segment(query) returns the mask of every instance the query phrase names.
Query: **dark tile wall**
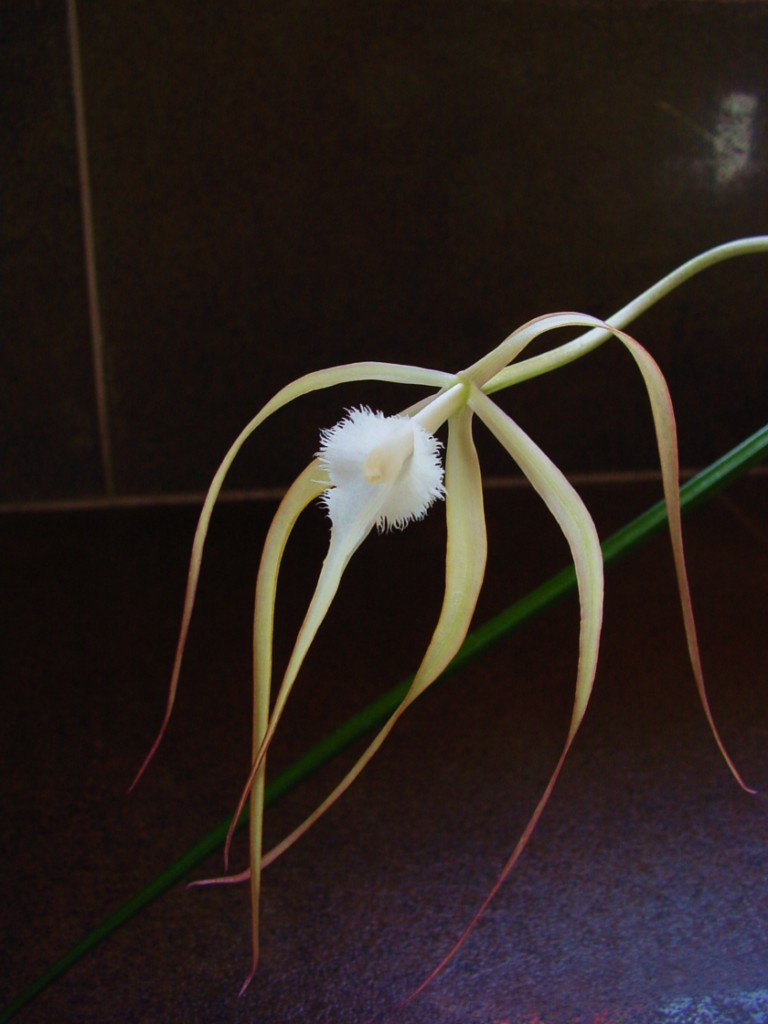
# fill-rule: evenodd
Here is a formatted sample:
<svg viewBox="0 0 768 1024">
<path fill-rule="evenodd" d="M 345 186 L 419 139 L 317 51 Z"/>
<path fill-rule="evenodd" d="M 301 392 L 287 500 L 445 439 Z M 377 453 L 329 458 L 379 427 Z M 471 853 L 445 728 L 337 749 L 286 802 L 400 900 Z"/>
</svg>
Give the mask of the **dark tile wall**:
<svg viewBox="0 0 768 1024">
<path fill-rule="evenodd" d="M 568 307 L 605 316 L 676 264 L 719 241 L 768 231 L 768 5 L 761 3 L 582 4 L 440 0 L 362 4 L 349 0 L 269 0 L 203 4 L 81 1 L 78 5 L 104 343 L 107 426 L 118 496 L 201 490 L 239 428 L 277 388 L 305 370 L 368 357 L 460 369 L 532 315 Z M 4 292 L 2 414 L 0 493 L 4 501 L 96 495 L 103 489 L 86 308 L 65 2 L 3 4 L 0 44 L 6 209 L 0 231 Z M 709 272 L 638 323 L 635 331 L 667 371 L 679 412 L 682 459 L 691 466 L 709 461 L 763 422 L 768 381 L 766 257 L 753 257 Z M 570 471 L 645 469 L 654 465 L 652 432 L 641 387 L 625 354 L 604 349 L 583 364 L 510 392 L 506 407 Z M 313 453 L 319 427 L 335 422 L 343 405 L 367 400 L 394 412 L 412 396 L 377 385 L 310 397 L 266 427 L 231 479 L 241 487 L 284 485 Z M 723 141 L 728 117 L 740 160 L 727 162 Z M 504 460 L 488 449 L 488 471 L 507 472 Z"/>
<path fill-rule="evenodd" d="M 0 5 L 0 145 L 2 152 L 0 238 L 0 500 L 92 495 L 104 489 L 99 451 L 81 235 L 81 222 L 71 78 L 64 3 L 11 3 Z"/>
</svg>

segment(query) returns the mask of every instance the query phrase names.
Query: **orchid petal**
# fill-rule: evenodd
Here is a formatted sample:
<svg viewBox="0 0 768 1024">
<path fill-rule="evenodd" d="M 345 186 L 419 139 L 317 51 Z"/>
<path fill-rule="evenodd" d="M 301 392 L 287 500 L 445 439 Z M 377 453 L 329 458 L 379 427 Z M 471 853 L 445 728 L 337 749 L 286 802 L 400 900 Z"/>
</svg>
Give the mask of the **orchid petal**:
<svg viewBox="0 0 768 1024">
<path fill-rule="evenodd" d="M 510 386 L 525 376 L 518 378 L 517 369 L 534 361 L 530 360 L 508 366 L 526 347 L 543 334 L 558 328 L 589 327 L 594 329 L 582 338 L 597 338 L 602 342 L 613 335 L 615 329 L 606 322 L 596 317 L 576 312 L 564 311 L 535 317 L 515 330 L 501 343 L 489 353 L 458 375 L 460 379 L 470 381 L 488 394 Z M 570 357 L 574 359 L 595 347 L 598 341 Z M 558 354 L 568 349 L 568 344 L 551 351 Z M 552 353 L 543 353 L 542 359 Z M 576 345 L 580 338 L 569 344 Z"/>
<path fill-rule="evenodd" d="M 570 547 L 575 567 L 581 614 L 576 692 L 570 726 L 563 749 L 542 796 L 517 843 L 492 888 L 462 933 L 437 966 L 400 1005 L 404 1005 L 420 994 L 456 955 L 513 869 L 526 846 L 548 802 L 583 717 L 590 696 L 596 669 L 602 620 L 603 590 L 603 565 L 599 540 L 592 520 L 581 499 L 561 472 L 516 423 L 473 384 L 468 403 L 523 471 L 556 519 Z"/>
<path fill-rule="evenodd" d="M 581 498 L 559 469 L 513 420 L 478 388 L 473 385 L 469 400 L 470 406 L 513 458 L 554 516 L 570 548 L 576 573 L 581 609 L 578 668 L 575 698 L 568 739 L 573 737 L 581 721 L 589 699 L 596 669 L 602 620 L 603 592 L 603 566 L 599 539 L 593 521 Z"/>
<path fill-rule="evenodd" d="M 728 753 L 716 727 L 706 691 L 684 555 L 680 503 L 677 433 L 674 412 L 668 388 L 662 372 L 649 352 L 630 336 L 618 331 L 613 331 L 617 338 L 627 347 L 643 376 L 651 406 L 657 441 L 670 536 L 689 657 L 701 703 L 712 734 L 729 769 L 740 786 L 747 792 L 755 793 L 743 780 Z"/>
<path fill-rule="evenodd" d="M 644 379 L 651 406 L 657 440 L 676 573 L 690 659 L 700 699 L 709 725 L 722 756 L 739 785 L 749 793 L 755 792 L 745 784 L 727 752 L 717 730 L 706 693 L 684 557 L 680 505 L 676 426 L 671 398 L 662 372 L 647 350 L 626 333 L 606 324 L 608 332 L 624 344 L 633 357 Z M 460 936 L 429 975 L 399 1005 L 404 1006 L 419 995 L 457 954 L 515 866 L 547 805 L 585 711 L 591 689 L 599 648 L 600 620 L 585 633 L 584 587 L 596 604 L 598 599 L 595 575 L 596 558 L 602 558 L 595 532 L 591 545 L 598 544 L 597 552 L 584 550 L 585 559 L 581 575 L 576 555 L 580 547 L 579 532 L 586 538 L 595 530 L 584 507 L 582 515 L 577 515 L 571 544 L 582 606 L 579 665 L 576 698 L 569 732 L 563 749 L 545 790 L 514 849 L 492 887 Z M 474 385 L 469 404 L 515 459 L 556 516 L 567 538 L 566 523 L 558 514 L 558 508 L 576 510 L 581 500 L 572 503 L 568 498 L 569 484 L 563 479 L 566 486 L 559 500 L 551 501 L 556 494 L 548 491 L 559 472 L 507 416 Z M 599 601 L 602 605 L 602 560 L 600 566 Z M 529 473 L 532 467 L 540 477 L 539 482 Z M 586 647 L 590 652 L 586 661 L 581 661 Z M 546 479 L 554 469 L 554 478 Z"/>
<path fill-rule="evenodd" d="M 258 929 L 262 857 L 261 852 L 266 754 L 302 663 L 337 591 L 341 577 L 352 555 L 374 524 L 381 499 L 378 495 L 362 507 L 359 519 L 349 530 L 332 532 L 331 541 L 315 590 L 296 640 L 271 713 L 267 719 L 271 669 L 271 640 L 267 652 L 262 655 L 258 641 L 272 635 L 272 611 L 269 597 L 257 601 L 255 639 L 255 697 L 253 737 L 254 749 L 252 766 L 229 831 L 228 844 L 249 792 L 251 797 L 250 818 L 250 873 L 252 933 L 252 964 L 240 993 L 245 991 L 253 977 L 257 966 L 259 949 Z M 271 595 L 273 603 L 278 565 L 270 554 L 261 587 L 257 589 Z M 307 507 L 305 499 L 316 485 L 308 476 L 313 467 L 313 463 L 302 474 L 303 485 L 297 492 L 296 506 Z M 281 525 L 281 535 L 286 538 L 296 520 Z"/>
<path fill-rule="evenodd" d="M 642 374 L 650 401 L 657 439 L 674 561 L 689 656 L 702 707 L 717 745 L 729 769 L 740 786 L 751 793 L 727 752 L 716 727 L 706 692 L 684 558 L 679 500 L 677 441 L 674 413 L 666 382 L 657 364 L 645 349 L 629 335 L 614 325 L 580 314 L 561 313 L 538 318 L 526 325 L 499 346 L 497 360 L 512 351 L 511 341 L 519 335 L 515 351 L 521 351 L 519 338 L 528 345 L 532 334 L 555 328 L 594 325 L 594 331 L 550 353 L 545 353 L 539 366 L 544 366 L 544 357 L 556 353 L 567 353 L 569 362 L 596 347 L 588 340 L 615 337 L 629 350 Z M 743 252 L 761 251 L 768 247 L 768 238 L 754 238 L 718 247 L 679 268 L 622 310 L 612 319 L 627 321 L 695 273 L 715 262 Z M 482 390 L 487 393 L 512 383 L 515 370 L 513 366 L 492 378 Z M 546 363 L 546 370 L 563 364 Z M 527 363 L 518 363 L 517 369 L 525 367 Z"/>
<path fill-rule="evenodd" d="M 194 536 L 183 605 L 181 622 L 164 714 L 158 734 L 129 788 L 129 792 L 136 786 L 156 752 L 165 733 L 174 706 L 182 662 L 195 600 L 204 547 L 213 510 L 229 470 L 244 444 L 261 424 L 270 416 L 289 403 L 306 394 L 345 383 L 366 380 L 429 386 L 441 388 L 450 387 L 455 381 L 455 376 L 440 371 L 411 366 L 373 361 L 366 361 L 342 365 L 309 373 L 285 386 L 272 398 L 242 430 L 227 452 L 214 475 L 205 498 Z"/>
<path fill-rule="evenodd" d="M 268 724 L 270 706 L 275 605 L 279 570 L 287 542 L 300 514 L 310 503 L 318 498 L 326 484 L 318 460 L 313 460 L 294 482 L 284 496 L 275 514 L 265 540 L 256 583 L 253 630 L 253 756 L 254 760 L 263 743 Z M 227 836 L 224 852 L 226 868 L 232 836 L 255 775 L 254 770 L 244 789 Z"/>
<path fill-rule="evenodd" d="M 253 712 L 252 743 L 254 760 L 263 746 L 268 727 L 271 684 L 275 604 L 278 574 L 287 541 L 301 513 L 317 497 L 325 485 L 320 467 L 315 459 L 299 476 L 281 501 L 266 538 L 256 584 L 253 635 Z M 245 990 L 257 967 L 259 952 L 259 919 L 261 876 L 261 862 L 266 764 L 263 757 L 249 779 L 231 824 L 224 850 L 226 868 L 232 835 L 247 795 L 250 790 L 249 845 L 251 904 L 252 958 L 251 969 L 241 991 Z"/>
<path fill-rule="evenodd" d="M 332 526 L 329 549 L 323 564 L 317 585 L 298 635 L 259 750 L 254 757 L 250 775 L 244 791 L 247 792 L 271 741 L 291 689 L 307 653 L 335 595 L 342 575 L 351 557 L 376 524 L 380 522 L 388 500 L 388 486 L 368 486 L 367 490 L 358 488 L 353 479 L 354 501 L 337 505 L 338 517 Z M 435 429 L 465 402 L 465 386 L 455 384 L 450 389 L 437 395 L 429 408 L 422 410 L 413 420 L 417 428 L 422 431 Z M 432 486 L 432 499 L 442 492 L 442 488 Z M 321 469 L 325 468 L 322 456 L 314 463 Z M 430 461 L 433 455 L 427 447 L 423 452 Z M 451 465 L 457 462 L 451 445 Z M 421 514 L 421 502 L 419 498 L 417 514 Z M 468 454 L 470 468 L 475 465 L 471 458 Z M 242 808 L 243 796 L 236 818 Z"/>
<path fill-rule="evenodd" d="M 336 801 L 356 779 L 380 747 L 406 708 L 437 679 L 451 660 L 465 638 L 474 611 L 484 575 L 487 551 L 481 475 L 476 451 L 471 433 L 472 414 L 464 407 L 450 419 L 446 454 L 446 503 L 447 535 L 445 591 L 440 616 L 426 653 L 403 700 L 355 764 L 331 793 L 302 824 L 263 857 L 262 866 L 266 867 L 306 832 Z"/>
</svg>

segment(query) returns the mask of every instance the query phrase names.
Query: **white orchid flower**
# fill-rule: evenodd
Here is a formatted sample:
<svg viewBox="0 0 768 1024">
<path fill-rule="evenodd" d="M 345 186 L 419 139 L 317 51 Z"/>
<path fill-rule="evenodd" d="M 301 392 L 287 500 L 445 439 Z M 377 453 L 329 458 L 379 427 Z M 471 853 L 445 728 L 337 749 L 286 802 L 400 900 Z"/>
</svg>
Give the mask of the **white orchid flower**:
<svg viewBox="0 0 768 1024">
<path fill-rule="evenodd" d="M 203 505 L 193 545 L 180 632 L 164 718 L 159 734 L 135 780 L 141 776 L 163 737 L 174 703 L 209 521 L 226 476 L 241 447 L 268 417 L 304 394 L 353 381 L 371 380 L 430 387 L 434 393 L 392 417 L 364 408 L 353 409 L 334 427 L 321 433 L 319 452 L 285 493 L 267 535 L 257 579 L 254 618 L 254 690 L 252 767 L 230 830 L 225 853 L 226 864 L 231 836 L 246 801 L 250 800 L 250 865 L 243 873 L 210 881 L 251 881 L 253 962 L 243 992 L 256 970 L 261 870 L 305 833 L 361 773 L 407 707 L 440 676 L 466 638 L 484 576 L 487 548 L 481 473 L 472 433 L 474 417 L 493 434 L 531 483 L 565 535 L 574 562 L 580 605 L 579 655 L 572 715 L 562 752 L 533 815 L 493 889 L 461 937 L 417 992 L 421 990 L 456 952 L 516 862 L 543 811 L 588 706 L 597 664 L 603 608 L 603 564 L 597 531 L 584 504 L 564 474 L 489 395 L 583 357 L 613 336 L 627 348 L 645 381 L 654 420 L 678 584 L 691 663 L 703 707 L 718 746 L 738 783 L 747 789 L 722 744 L 707 702 L 684 562 L 680 517 L 676 430 L 671 400 L 661 371 L 649 353 L 623 330 L 626 324 L 698 271 L 736 255 L 768 251 L 768 236 L 740 240 L 710 250 L 681 266 L 606 321 L 575 313 L 555 313 L 529 321 L 481 359 L 460 373 L 378 362 L 361 362 L 308 373 L 279 391 L 240 433 L 216 472 Z M 444 498 L 447 533 L 444 598 L 436 627 L 405 698 L 357 761 L 318 808 L 273 850 L 261 852 L 266 754 L 297 675 L 334 598 L 348 562 L 372 530 L 402 529 Z M 331 520 L 330 544 L 289 661 L 273 699 L 272 658 L 274 611 L 279 570 L 286 543 L 300 514 L 319 497 Z M 576 339 L 529 359 L 518 359 L 537 337 L 560 328 L 587 329 Z M 444 467 L 436 432 L 447 423 Z"/>
</svg>

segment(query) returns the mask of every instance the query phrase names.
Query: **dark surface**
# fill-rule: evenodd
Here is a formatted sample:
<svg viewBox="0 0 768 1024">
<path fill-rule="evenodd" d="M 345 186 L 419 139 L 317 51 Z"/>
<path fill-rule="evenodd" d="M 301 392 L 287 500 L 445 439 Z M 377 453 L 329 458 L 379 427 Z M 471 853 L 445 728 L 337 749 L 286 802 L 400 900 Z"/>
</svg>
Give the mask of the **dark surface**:
<svg viewBox="0 0 768 1024">
<path fill-rule="evenodd" d="M 708 732 L 688 669 L 668 545 L 662 536 L 608 575 L 605 630 L 594 701 L 552 801 L 527 852 L 460 956 L 420 998 L 401 1012 L 388 1010 L 432 969 L 488 890 L 545 785 L 566 731 L 575 666 L 577 610 L 571 599 L 429 694 L 409 712 L 365 776 L 324 821 L 265 875 L 262 966 L 246 998 L 237 999 L 249 957 L 247 894 L 241 889 L 190 891 L 179 885 L 68 973 L 18 1017 L 23 1022 L 364 1022 L 378 1009 L 382 1024 L 680 1024 L 768 1021 L 768 818 L 764 796 L 744 795 L 730 777 Z M 249 757 L 248 635 L 253 572 L 269 509 L 243 505 L 222 508 L 214 522 L 178 709 L 165 743 L 137 793 L 124 793 L 157 728 L 163 706 L 194 512 L 170 510 L 5 517 L 0 525 L 4 645 L 0 901 L 1 1001 L 6 1001 L 223 817 L 235 803 Z M 413 669 L 438 609 L 442 520 L 435 514 L 403 534 L 371 539 L 360 551 L 297 688 L 271 757 L 275 773 L 319 737 Z M 767 478 L 748 478 L 685 523 L 690 573 L 713 709 L 734 758 L 750 783 L 768 792 L 765 607 L 768 602 Z M 492 562 L 478 617 L 484 620 L 566 562 L 565 546 L 529 492 L 513 489 L 488 494 Z M 325 543 L 325 525 L 319 512 L 299 535 L 286 563 L 277 651 L 283 658 Z M 656 484 L 584 489 L 603 536 L 658 497 Z M 277 839 L 326 793 L 348 759 L 347 754 L 268 812 L 268 837 Z M 220 860 L 212 857 L 195 876 L 219 872 Z"/>
<path fill-rule="evenodd" d="M 768 154 L 766 146 L 768 7 L 765 3 L 483 0 L 266 0 L 196 5 L 175 0 L 77 4 L 104 360 L 103 378 L 94 381 L 85 285 L 66 2 L 0 4 L 0 148 L 3 154 L 3 215 L 0 221 L 3 376 L 0 401 L 0 502 L 103 496 L 94 392 L 102 386 L 117 495 L 203 491 L 222 451 L 271 393 L 306 370 L 370 357 L 461 370 L 531 317 L 567 308 L 606 317 L 678 264 L 712 245 L 768 230 Z M 753 256 L 687 287 L 638 325 L 638 336 L 662 363 L 684 417 L 700 425 L 684 442 L 683 464 L 702 466 L 762 424 L 768 379 L 768 349 L 764 343 L 766 258 Z M 527 428 L 571 472 L 653 467 L 655 456 L 634 367 L 617 346 L 546 382 L 518 389 L 514 406 Z M 351 398 L 342 392 L 329 416 L 326 401 L 307 398 L 233 480 L 246 487 L 285 486 L 295 464 Z M 399 390 L 372 388 L 361 397 L 394 412 L 414 399 Z M 492 450 L 487 466 L 505 468 Z M 578 432 L 562 427 L 578 415 Z"/>
<path fill-rule="evenodd" d="M 0 433 L 4 441 L 0 458 L 0 495 L 5 499 L 103 494 L 89 329 L 70 66 L 64 2 L 42 4 L 8 3 L 0 11 L 0 143 L 3 152 L 2 213 L 0 220 L 0 299 L 3 332 L 2 345 L 3 377 L 0 389 Z"/>
</svg>

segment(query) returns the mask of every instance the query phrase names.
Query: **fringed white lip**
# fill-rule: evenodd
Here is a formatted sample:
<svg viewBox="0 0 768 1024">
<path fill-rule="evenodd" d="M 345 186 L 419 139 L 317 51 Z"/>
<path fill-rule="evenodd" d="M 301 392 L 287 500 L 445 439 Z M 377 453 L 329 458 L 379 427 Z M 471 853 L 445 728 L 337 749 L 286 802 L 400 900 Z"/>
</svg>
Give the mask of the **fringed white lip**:
<svg viewBox="0 0 768 1024">
<path fill-rule="evenodd" d="M 333 427 L 322 431 L 320 448 L 317 455 L 331 485 L 320 498 L 335 528 L 351 522 L 374 503 L 373 524 L 381 531 L 404 528 L 412 521 L 422 519 L 434 502 L 445 497 L 444 474 L 440 453 L 442 446 L 437 438 L 407 416 L 388 416 L 365 407 L 348 410 L 346 417 Z"/>
</svg>

